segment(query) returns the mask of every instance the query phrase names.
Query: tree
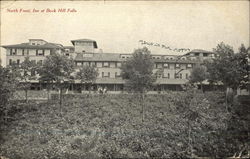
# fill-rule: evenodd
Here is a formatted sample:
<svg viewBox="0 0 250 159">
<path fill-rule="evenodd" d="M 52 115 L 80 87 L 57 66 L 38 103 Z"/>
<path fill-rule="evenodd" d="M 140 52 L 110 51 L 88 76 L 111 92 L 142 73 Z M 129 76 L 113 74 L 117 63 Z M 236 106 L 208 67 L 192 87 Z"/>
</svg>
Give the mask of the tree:
<svg viewBox="0 0 250 159">
<path fill-rule="evenodd" d="M 60 108 L 61 110 L 62 102 L 62 96 L 64 85 L 68 82 L 72 80 L 72 78 L 71 74 L 74 70 L 74 64 L 73 59 L 68 59 L 66 56 L 54 53 L 54 54 L 51 55 L 46 57 L 43 64 L 40 68 L 39 70 L 40 80 L 42 81 L 46 81 L 48 85 L 50 83 L 55 83 L 58 88 L 59 88 Z"/>
<path fill-rule="evenodd" d="M 150 51 L 145 47 L 144 48 L 135 50 L 132 56 L 133 57 L 129 59 L 124 63 L 122 64 L 121 69 L 121 74 L 122 78 L 126 80 L 126 85 L 125 85 L 128 91 L 130 91 L 141 94 L 140 95 L 141 102 L 142 108 L 142 122 L 144 119 L 144 97 L 146 92 L 152 87 L 154 82 L 156 81 L 156 77 L 153 73 L 153 69 L 154 63 L 151 57 Z"/>
<path fill-rule="evenodd" d="M 207 75 L 207 70 L 205 66 L 201 65 L 198 65 L 194 67 L 191 72 L 190 79 L 189 81 L 192 83 L 200 83 L 201 89 L 203 93 L 203 85 L 202 83 L 205 79 L 206 81 Z"/>
<path fill-rule="evenodd" d="M 89 93 L 90 95 L 91 87 L 91 86 L 95 81 L 98 75 L 98 71 L 94 68 L 96 67 L 90 66 L 84 66 L 80 68 L 79 72 L 77 72 L 76 78 L 80 80 L 82 84 L 85 83 L 89 86 Z"/>
<path fill-rule="evenodd" d="M 14 74 L 10 68 L 5 68 L 1 66 L 0 67 L 0 117 L 3 118 L 7 116 L 8 108 L 9 101 L 14 92 L 15 92 L 17 84 L 17 77 L 15 73 Z"/>
<path fill-rule="evenodd" d="M 19 68 L 21 73 L 20 76 L 20 82 L 21 86 L 20 86 L 23 90 L 24 88 L 25 94 L 25 100 L 27 104 L 28 101 L 28 91 L 30 88 L 31 84 L 31 80 L 35 80 L 36 78 L 35 72 L 36 70 L 36 64 L 32 61 L 29 60 L 29 57 L 26 57 L 24 61 L 21 64 Z"/>
<path fill-rule="evenodd" d="M 209 72 L 208 78 L 209 82 L 215 83 L 216 82 L 221 82 L 224 84 L 225 88 L 231 88 L 233 91 L 233 95 L 236 95 L 236 92 L 238 88 L 245 88 L 247 85 L 248 78 L 246 77 L 249 77 L 248 69 L 247 52 L 243 45 L 241 47 L 239 53 L 234 53 L 233 48 L 228 45 L 223 44 L 225 43 L 220 43 L 214 51 L 220 56 L 216 58 L 211 61 L 206 63 L 208 74 Z"/>
</svg>

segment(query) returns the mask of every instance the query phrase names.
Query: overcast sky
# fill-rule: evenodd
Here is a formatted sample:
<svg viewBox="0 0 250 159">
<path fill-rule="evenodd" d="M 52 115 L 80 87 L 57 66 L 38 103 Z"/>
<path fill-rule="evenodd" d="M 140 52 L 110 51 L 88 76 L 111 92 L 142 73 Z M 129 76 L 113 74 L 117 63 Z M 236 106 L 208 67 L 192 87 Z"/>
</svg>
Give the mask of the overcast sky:
<svg viewBox="0 0 250 159">
<path fill-rule="evenodd" d="M 71 45 L 70 40 L 85 38 L 96 40 L 99 48 L 106 52 L 131 53 L 134 49 L 143 46 L 137 41 L 142 40 L 162 44 L 175 48 L 183 48 L 212 50 L 218 43 L 222 41 L 232 46 L 237 50 L 241 43 L 249 46 L 249 1 L 186 1 L 144 2 L 109 2 L 111 1 L 87 2 L 80 1 L 72 2 L 62 2 L 58 1 L 54 2 L 45 1 L 17 2 L 11 2 L 5 1 L 1 3 L 1 45 L 15 44 L 26 42 L 31 38 L 36 38 L 43 39 L 49 42 L 60 43 L 64 45 Z M 34 8 L 41 11 L 48 8 L 57 10 L 61 8 L 70 9 L 75 9 L 77 12 L 57 13 L 18 13 L 8 12 L 7 9 L 28 9 L 33 10 Z M 169 52 L 169 50 L 154 46 L 149 48 L 153 53 L 166 54 L 182 54 L 177 52 Z"/>
</svg>

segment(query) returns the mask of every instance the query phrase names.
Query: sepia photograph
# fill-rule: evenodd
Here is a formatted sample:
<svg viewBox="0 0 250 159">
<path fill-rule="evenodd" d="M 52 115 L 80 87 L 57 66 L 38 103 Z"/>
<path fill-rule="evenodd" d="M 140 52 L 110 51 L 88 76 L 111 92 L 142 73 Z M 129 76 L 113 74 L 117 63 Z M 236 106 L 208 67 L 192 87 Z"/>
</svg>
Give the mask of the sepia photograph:
<svg viewBox="0 0 250 159">
<path fill-rule="evenodd" d="M 0 33 L 0 159 L 81 159 L 112 158 L 197 159 L 213 159 L 217 158 L 234 159 L 243 159 L 250 158 L 250 0 L 232 0 L 194 1 L 190 0 L 140 1 L 91 0 L 87 1 L 31 1 L 0 1 L 1 6 Z"/>
</svg>

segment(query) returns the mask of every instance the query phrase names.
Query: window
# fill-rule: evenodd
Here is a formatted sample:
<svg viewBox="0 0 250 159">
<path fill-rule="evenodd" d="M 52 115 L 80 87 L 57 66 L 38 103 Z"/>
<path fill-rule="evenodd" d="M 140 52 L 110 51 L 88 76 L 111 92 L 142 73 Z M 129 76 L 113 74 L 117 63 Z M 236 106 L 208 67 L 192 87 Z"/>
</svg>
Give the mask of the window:
<svg viewBox="0 0 250 159">
<path fill-rule="evenodd" d="M 208 53 L 203 53 L 203 56 L 206 57 L 208 56 Z"/>
<path fill-rule="evenodd" d="M 157 68 L 162 68 L 162 63 L 158 63 L 157 66 Z"/>
<path fill-rule="evenodd" d="M 31 45 L 35 45 L 35 43 L 31 43 Z"/>
<path fill-rule="evenodd" d="M 187 68 L 192 68 L 192 64 L 187 64 Z"/>
<path fill-rule="evenodd" d="M 180 64 L 175 64 L 176 69 L 177 68 L 180 68 Z"/>
<path fill-rule="evenodd" d="M 166 68 L 170 67 L 169 66 L 169 64 L 168 63 L 164 63 L 163 67 Z"/>
<path fill-rule="evenodd" d="M 36 55 L 39 56 L 44 56 L 44 50 L 36 50 Z"/>
<path fill-rule="evenodd" d="M 115 72 L 115 77 L 120 77 L 120 75 L 121 77 L 120 72 Z"/>
<path fill-rule="evenodd" d="M 9 65 L 12 65 L 12 59 L 9 59 Z"/>
<path fill-rule="evenodd" d="M 116 67 L 121 67 L 121 63 L 119 62 L 117 62 L 116 65 Z"/>
<path fill-rule="evenodd" d="M 181 72 L 179 77 L 180 77 L 181 80 L 182 78 L 182 74 Z"/>
<path fill-rule="evenodd" d="M 88 62 L 83 62 L 83 65 L 86 66 L 90 66 L 90 63 Z"/>
<path fill-rule="evenodd" d="M 110 77 L 110 72 L 102 72 L 102 77 Z"/>
<path fill-rule="evenodd" d="M 22 49 L 22 56 L 24 56 L 24 49 Z"/>
<path fill-rule="evenodd" d="M 162 76 L 161 72 L 160 74 L 159 72 L 157 75 L 157 78 L 161 78 Z"/>
<path fill-rule="evenodd" d="M 168 78 L 169 80 L 170 76 L 170 73 L 165 73 L 167 74 L 163 74 L 163 78 Z"/>
<path fill-rule="evenodd" d="M 96 62 L 91 62 L 91 66 L 96 67 Z"/>
<path fill-rule="evenodd" d="M 82 63 L 81 62 L 77 62 L 77 66 L 82 66 Z"/>
<path fill-rule="evenodd" d="M 67 56 L 69 56 L 69 53 L 64 54 Z"/>
<path fill-rule="evenodd" d="M 186 79 L 189 79 L 189 76 L 187 72 L 186 75 Z"/>
<path fill-rule="evenodd" d="M 10 55 L 16 55 L 17 49 L 10 49 Z"/>
<path fill-rule="evenodd" d="M 175 73 L 175 79 L 178 79 L 179 78 L 179 74 Z"/>
<path fill-rule="evenodd" d="M 109 62 L 103 62 L 103 67 L 109 67 Z"/>
<path fill-rule="evenodd" d="M 195 56 L 199 56 L 199 53 L 195 53 Z"/>
<path fill-rule="evenodd" d="M 20 63 L 20 59 L 17 59 L 17 65 L 21 64 Z"/>
<path fill-rule="evenodd" d="M 29 55 L 29 49 L 25 49 L 24 51 L 25 55 Z"/>
</svg>

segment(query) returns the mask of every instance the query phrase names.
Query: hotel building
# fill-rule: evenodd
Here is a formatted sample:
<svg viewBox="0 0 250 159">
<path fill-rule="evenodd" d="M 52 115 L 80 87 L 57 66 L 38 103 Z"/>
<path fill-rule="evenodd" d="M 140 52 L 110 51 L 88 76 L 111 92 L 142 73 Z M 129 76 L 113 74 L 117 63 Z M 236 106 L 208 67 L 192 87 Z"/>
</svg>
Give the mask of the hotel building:
<svg viewBox="0 0 250 159">
<path fill-rule="evenodd" d="M 99 75 L 94 85 L 94 88 L 97 89 L 97 87 L 107 87 L 109 91 L 123 91 L 125 81 L 121 77 L 121 72 L 120 68 L 122 63 L 123 62 L 132 57 L 131 53 L 124 54 L 114 53 L 104 53 L 98 50 L 97 42 L 93 40 L 87 39 L 83 39 L 71 40 L 72 46 L 64 46 L 60 44 L 52 43 L 46 41 L 42 39 L 29 39 L 29 43 L 24 43 L 12 45 L 1 46 L 6 49 L 6 62 L 7 66 L 14 63 L 21 64 L 27 56 L 36 63 L 42 63 L 46 56 L 50 55 L 54 53 L 59 53 L 69 57 L 73 58 L 76 66 L 76 72 L 82 65 L 90 65 L 94 66 L 98 69 Z M 205 59 L 210 59 L 215 57 L 217 55 L 215 53 L 203 50 L 193 50 L 181 56 L 173 55 L 167 55 L 153 54 L 151 55 L 154 62 L 154 72 L 158 71 L 157 82 L 156 80 L 154 91 L 181 90 L 181 85 L 186 83 L 188 81 L 192 68 L 196 65 L 201 63 Z M 42 84 L 37 81 L 32 84 L 32 89 L 42 89 L 46 88 L 45 84 Z M 70 87 L 71 90 L 76 91 L 81 91 L 79 85 L 81 84 L 76 82 Z M 84 90 L 88 90 L 88 86 L 84 86 Z"/>
</svg>

